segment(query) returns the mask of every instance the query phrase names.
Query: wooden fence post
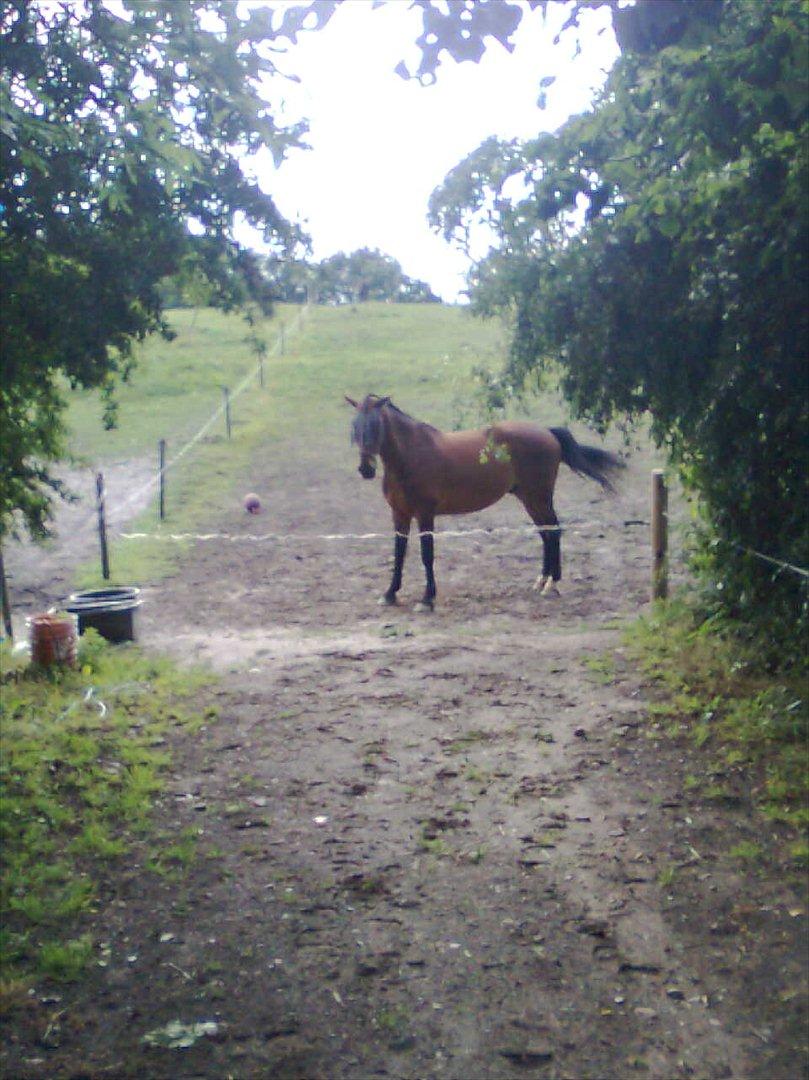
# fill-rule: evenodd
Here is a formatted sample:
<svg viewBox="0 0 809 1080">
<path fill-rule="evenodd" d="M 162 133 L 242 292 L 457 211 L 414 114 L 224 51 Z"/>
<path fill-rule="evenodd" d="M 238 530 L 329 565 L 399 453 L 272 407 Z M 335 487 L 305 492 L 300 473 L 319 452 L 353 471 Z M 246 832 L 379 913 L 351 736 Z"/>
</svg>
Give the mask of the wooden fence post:
<svg viewBox="0 0 809 1080">
<path fill-rule="evenodd" d="M 13 642 L 13 629 L 11 615 L 10 600 L 4 566 L 2 548 L 0 548 L 0 589 L 2 593 L 2 616 L 5 635 L 9 640 Z"/>
<path fill-rule="evenodd" d="M 259 361 L 259 384 L 262 389 L 265 385 L 264 358 L 262 354 Z"/>
<path fill-rule="evenodd" d="M 105 513 L 105 493 L 103 473 L 98 472 L 96 476 L 96 488 L 99 538 L 101 555 L 102 575 L 104 579 L 108 580 L 110 576 Z"/>
<path fill-rule="evenodd" d="M 166 439 L 160 439 L 158 445 L 158 483 L 159 521 L 165 520 L 165 465 L 166 443 Z"/>
<path fill-rule="evenodd" d="M 224 411 L 227 440 L 231 440 L 231 420 L 230 397 L 229 390 L 227 387 L 223 387 L 224 399 Z"/>
<path fill-rule="evenodd" d="M 667 560 L 668 538 L 668 496 L 663 469 L 653 469 L 651 475 L 651 535 L 652 557 L 651 600 L 666 599 L 668 593 Z"/>
</svg>

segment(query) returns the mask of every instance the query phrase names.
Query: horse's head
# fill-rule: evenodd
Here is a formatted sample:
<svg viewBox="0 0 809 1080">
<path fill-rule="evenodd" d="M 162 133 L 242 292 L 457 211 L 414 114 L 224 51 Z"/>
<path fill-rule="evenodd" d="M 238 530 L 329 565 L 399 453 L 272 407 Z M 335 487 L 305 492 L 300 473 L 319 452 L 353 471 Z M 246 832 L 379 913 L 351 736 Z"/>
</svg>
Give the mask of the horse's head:
<svg viewBox="0 0 809 1080">
<path fill-rule="evenodd" d="M 356 409 L 351 431 L 351 443 L 360 447 L 360 456 L 359 473 L 365 479 L 374 479 L 376 472 L 376 458 L 379 454 L 384 434 L 382 411 L 384 407 L 390 403 L 390 398 L 370 394 L 360 404 L 346 396 L 346 401 Z"/>
</svg>

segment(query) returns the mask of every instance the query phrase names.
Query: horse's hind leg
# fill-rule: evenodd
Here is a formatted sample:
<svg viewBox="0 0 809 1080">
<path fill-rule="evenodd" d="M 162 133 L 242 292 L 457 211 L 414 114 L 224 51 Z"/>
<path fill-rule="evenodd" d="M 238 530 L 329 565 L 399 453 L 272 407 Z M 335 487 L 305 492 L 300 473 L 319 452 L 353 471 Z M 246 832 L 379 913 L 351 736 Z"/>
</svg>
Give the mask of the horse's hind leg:
<svg viewBox="0 0 809 1080">
<path fill-rule="evenodd" d="M 539 527 L 543 545 L 543 558 L 542 571 L 535 582 L 533 588 L 540 591 L 543 595 L 558 592 L 556 585 L 561 578 L 561 540 L 557 516 L 553 507 L 552 498 L 540 499 L 523 497 L 517 493 L 534 523 Z"/>
<path fill-rule="evenodd" d="M 394 605 L 397 601 L 397 595 L 402 583 L 402 575 L 411 524 L 411 518 L 404 515 L 394 514 L 395 537 L 394 556 L 394 567 L 391 582 L 387 591 L 380 600 L 381 604 Z"/>
</svg>

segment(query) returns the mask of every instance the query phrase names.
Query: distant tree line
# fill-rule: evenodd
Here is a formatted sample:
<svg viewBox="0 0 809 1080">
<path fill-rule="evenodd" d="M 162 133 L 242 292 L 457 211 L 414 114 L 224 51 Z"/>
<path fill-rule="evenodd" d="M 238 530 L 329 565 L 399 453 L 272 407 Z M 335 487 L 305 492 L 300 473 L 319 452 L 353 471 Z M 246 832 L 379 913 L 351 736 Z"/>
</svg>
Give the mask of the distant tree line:
<svg viewBox="0 0 809 1080">
<path fill-rule="evenodd" d="M 409 303 L 437 303 L 442 302 L 426 282 L 408 277 L 397 260 L 376 249 L 361 248 L 349 254 L 339 252 L 319 262 L 289 257 L 268 257 L 263 261 L 262 274 L 266 290 L 273 300 L 287 303 L 351 304 L 370 300 Z M 198 275 L 179 273 L 163 281 L 163 300 L 167 308 L 197 306 L 209 303 L 210 285 Z"/>
<path fill-rule="evenodd" d="M 348 254 L 340 252 L 317 263 L 279 258 L 268 259 L 267 269 L 272 283 L 272 292 L 277 300 L 290 301 L 306 299 L 306 289 L 311 302 L 336 304 L 380 300 L 417 303 L 439 303 L 440 299 L 426 282 L 407 276 L 398 261 L 376 249 L 362 248 Z"/>
</svg>

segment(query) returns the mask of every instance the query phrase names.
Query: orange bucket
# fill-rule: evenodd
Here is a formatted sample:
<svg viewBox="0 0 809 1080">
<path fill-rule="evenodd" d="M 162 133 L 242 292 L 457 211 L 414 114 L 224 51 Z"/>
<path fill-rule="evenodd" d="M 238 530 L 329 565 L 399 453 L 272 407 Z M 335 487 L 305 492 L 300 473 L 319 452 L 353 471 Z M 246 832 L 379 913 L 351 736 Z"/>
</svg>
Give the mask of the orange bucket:
<svg viewBox="0 0 809 1080">
<path fill-rule="evenodd" d="M 73 667 L 76 663 L 77 653 L 77 641 L 75 621 L 73 617 L 48 613 L 33 615 L 29 620 L 30 630 L 31 657 L 32 663 L 45 667 L 61 664 Z"/>
</svg>

